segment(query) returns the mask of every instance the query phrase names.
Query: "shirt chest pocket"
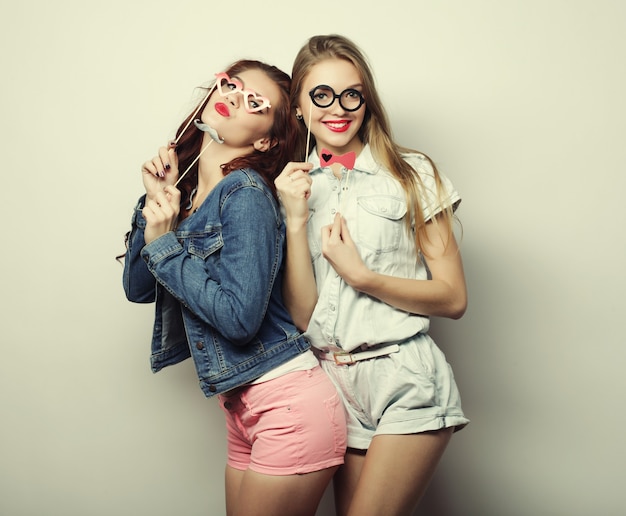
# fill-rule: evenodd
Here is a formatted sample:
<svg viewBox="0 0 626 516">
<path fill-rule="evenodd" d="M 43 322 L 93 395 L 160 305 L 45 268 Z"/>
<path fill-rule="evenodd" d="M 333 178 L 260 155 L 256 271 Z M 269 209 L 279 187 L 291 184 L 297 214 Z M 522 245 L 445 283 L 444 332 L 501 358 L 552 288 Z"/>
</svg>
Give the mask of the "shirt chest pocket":
<svg viewBox="0 0 626 516">
<path fill-rule="evenodd" d="M 190 234 L 186 236 L 185 240 L 187 240 L 187 249 L 190 255 L 195 256 L 205 261 L 209 256 L 218 252 L 224 245 L 221 231 L 221 227 L 210 227 L 204 231 Z"/>
<path fill-rule="evenodd" d="M 369 195 L 359 197 L 357 201 L 357 226 L 356 239 L 358 244 L 378 253 L 396 251 L 399 247 L 404 224 L 403 219 L 407 212 L 406 200 L 398 197 L 387 195 Z"/>
</svg>

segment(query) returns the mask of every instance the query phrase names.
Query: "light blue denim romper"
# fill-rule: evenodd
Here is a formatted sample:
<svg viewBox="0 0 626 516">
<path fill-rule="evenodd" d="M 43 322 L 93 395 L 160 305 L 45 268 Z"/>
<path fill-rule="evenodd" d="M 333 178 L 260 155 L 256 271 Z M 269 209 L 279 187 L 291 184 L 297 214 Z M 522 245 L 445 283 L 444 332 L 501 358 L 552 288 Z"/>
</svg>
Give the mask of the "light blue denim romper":
<svg viewBox="0 0 626 516">
<path fill-rule="evenodd" d="M 397 309 L 372 297 L 359 293 L 344 282 L 321 253 L 321 227 L 332 223 L 336 212 L 341 211 L 364 262 L 371 269 L 382 274 L 426 280 L 428 276 L 427 268 L 417 256 L 413 238 L 406 229 L 407 204 L 405 194 L 398 181 L 373 158 L 370 147 L 366 145 L 357 158 L 354 168 L 348 173 L 344 168 L 341 182 L 334 176 L 330 168 L 321 166 L 315 148 L 308 159 L 315 165 L 310 173 L 313 183 L 309 205 L 308 238 L 318 289 L 319 299 L 305 335 L 321 357 L 329 358 L 326 352 L 360 350 L 376 346 L 399 344 L 398 351 L 348 365 L 337 365 L 334 361 L 322 359 L 321 364 L 342 394 L 348 413 L 348 446 L 365 450 L 376 433 L 408 434 L 450 427 L 460 429 L 470 421 L 463 414 L 459 394 L 452 371 L 442 352 L 428 335 L 429 318 Z M 437 197 L 432 167 L 426 157 L 420 154 L 411 154 L 404 157 L 419 173 L 423 183 L 422 202 L 425 219 L 430 219 L 442 209 Z M 449 180 L 442 176 L 446 194 L 442 203 L 455 209 L 461 199 Z"/>
</svg>

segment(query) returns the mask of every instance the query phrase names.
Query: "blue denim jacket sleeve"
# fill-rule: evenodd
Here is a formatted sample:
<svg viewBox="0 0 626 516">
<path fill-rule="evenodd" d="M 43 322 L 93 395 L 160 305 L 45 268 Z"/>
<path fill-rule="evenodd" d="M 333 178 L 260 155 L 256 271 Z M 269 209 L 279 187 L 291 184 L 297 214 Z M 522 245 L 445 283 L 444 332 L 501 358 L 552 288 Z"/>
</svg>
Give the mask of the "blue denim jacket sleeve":
<svg viewBox="0 0 626 516">
<path fill-rule="evenodd" d="M 140 253 L 145 243 L 144 237 L 145 221 L 141 211 L 145 201 L 145 196 L 141 197 L 134 210 L 132 220 L 131 230 L 127 242 L 127 249 L 124 262 L 123 285 L 126 296 L 129 301 L 140 303 L 149 303 L 155 301 L 156 289 L 156 281 L 154 277 L 147 267 Z"/>
<path fill-rule="evenodd" d="M 141 252 L 149 270 L 166 289 L 197 317 L 217 330 L 234 345 L 246 345 L 259 331 L 264 318 L 281 261 L 283 241 L 277 207 L 270 194 L 257 186 L 240 184 L 222 195 L 219 205 L 219 220 L 209 219 L 203 230 L 205 241 L 210 233 L 213 237 L 205 249 L 200 242 L 190 253 L 190 243 L 183 230 L 178 235 L 170 231 L 144 247 Z M 219 260 L 219 266 L 211 269 L 206 265 L 205 260 Z M 208 270 L 215 270 L 213 278 Z M 203 235 L 196 235 L 201 242 Z"/>
</svg>

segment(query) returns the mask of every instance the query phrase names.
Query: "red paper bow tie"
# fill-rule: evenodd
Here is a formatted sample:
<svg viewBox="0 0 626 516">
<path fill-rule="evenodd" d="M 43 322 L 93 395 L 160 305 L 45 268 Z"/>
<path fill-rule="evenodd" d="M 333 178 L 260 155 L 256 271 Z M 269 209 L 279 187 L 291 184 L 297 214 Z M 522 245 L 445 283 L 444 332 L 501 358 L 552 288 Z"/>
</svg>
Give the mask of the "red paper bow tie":
<svg viewBox="0 0 626 516">
<path fill-rule="evenodd" d="M 338 156 L 334 155 L 326 149 L 322 149 L 320 156 L 320 161 L 323 166 L 327 166 L 333 163 L 339 163 L 348 169 L 353 169 L 355 163 L 356 155 L 354 151 L 349 152 L 345 154 Z"/>
</svg>

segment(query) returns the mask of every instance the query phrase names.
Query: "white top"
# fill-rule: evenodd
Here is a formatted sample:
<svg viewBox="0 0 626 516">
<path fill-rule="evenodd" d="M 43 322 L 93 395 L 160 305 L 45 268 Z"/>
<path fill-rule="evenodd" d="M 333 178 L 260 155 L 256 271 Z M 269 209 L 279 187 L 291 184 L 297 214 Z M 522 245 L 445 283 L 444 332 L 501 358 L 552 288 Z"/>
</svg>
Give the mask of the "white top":
<svg viewBox="0 0 626 516">
<path fill-rule="evenodd" d="M 293 358 L 288 362 L 277 367 L 249 383 L 254 384 L 262 383 L 282 376 L 292 372 L 312 369 L 320 364 L 318 360 L 311 350 L 307 350 L 307 351 Z"/>
<path fill-rule="evenodd" d="M 321 254 L 321 227 L 332 223 L 336 212 L 341 211 L 362 258 L 368 268 L 381 274 L 416 279 L 428 279 L 426 266 L 419 259 L 415 249 L 414 236 L 408 232 L 404 217 L 407 212 L 406 196 L 399 182 L 384 168 L 374 160 L 368 144 L 357 157 L 353 171 L 343 168 L 341 181 L 336 178 L 329 167 L 321 167 L 315 148 L 308 159 L 314 166 L 310 173 L 313 183 L 308 203 L 310 212 L 307 228 L 309 245 L 314 267 L 319 298 L 305 335 L 314 347 L 327 351 L 339 348 L 347 351 L 383 343 L 399 342 L 429 329 L 428 317 L 408 313 L 355 290 L 346 284 Z M 461 199 L 451 182 L 440 174 L 445 189 L 441 206 L 437 198 L 433 169 L 425 156 L 415 153 L 403 157 L 418 171 L 424 186 L 421 201 L 426 221 L 448 206 L 457 207 Z"/>
</svg>

